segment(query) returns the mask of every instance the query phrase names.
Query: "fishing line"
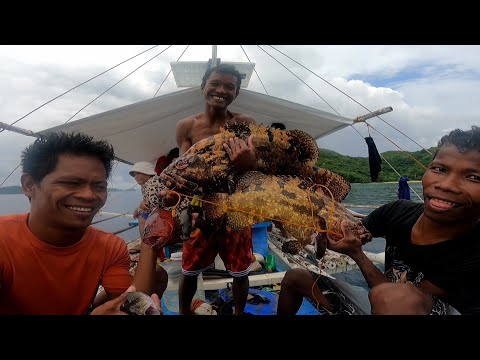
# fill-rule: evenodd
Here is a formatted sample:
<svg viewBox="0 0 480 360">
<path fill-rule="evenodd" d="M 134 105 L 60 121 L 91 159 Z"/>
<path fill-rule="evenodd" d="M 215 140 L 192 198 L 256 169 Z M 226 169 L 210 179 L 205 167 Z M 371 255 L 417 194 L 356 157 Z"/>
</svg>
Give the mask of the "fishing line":
<svg viewBox="0 0 480 360">
<path fill-rule="evenodd" d="M 113 69 L 126 62 L 160 45 L 156 45 L 144 51 L 143 51 L 136 55 L 128 59 L 123 61 L 99 74 L 79 84 L 67 91 L 55 97 L 26 114 L 10 124 L 8 125 L 11 126 L 15 124 L 29 115 L 46 105 L 60 97 L 64 95 L 81 86 Z M 7 129 L 2 129 L 0 132 L 1 133 Z"/>
<path fill-rule="evenodd" d="M 393 141 L 386 136 L 381 133 L 381 132 L 377 130 L 371 125 L 365 121 L 365 124 L 369 127 L 370 127 L 381 135 L 390 142 L 407 155 L 412 159 L 426 171 L 427 169 L 427 167 L 414 157 L 410 154 L 404 150 L 398 145 Z"/>
<path fill-rule="evenodd" d="M 274 221 L 307 229 L 313 230 L 317 232 L 322 232 L 343 237 L 343 235 L 335 232 L 329 229 L 322 229 L 317 226 L 310 226 L 304 225 L 294 222 L 272 218 L 264 216 L 264 215 L 230 206 L 221 204 L 203 199 L 196 199 L 199 201 L 226 209 L 235 212 L 245 213 L 246 214 L 255 216 L 267 220 Z M 174 190 L 167 190 L 167 193 L 178 195 L 179 199 L 176 204 L 172 208 L 172 218 L 176 213 L 176 208 L 180 203 L 181 196 L 189 199 L 193 199 L 193 196 L 186 195 L 178 192 Z M 332 193 L 327 189 L 330 193 L 332 200 L 331 207 L 329 213 L 329 217 L 333 215 L 334 208 L 333 197 Z M 325 187 L 319 184 L 314 184 L 314 186 L 318 186 Z M 330 219 L 328 219 L 327 224 L 328 224 Z M 312 214 L 313 221 L 314 218 Z"/>
</svg>

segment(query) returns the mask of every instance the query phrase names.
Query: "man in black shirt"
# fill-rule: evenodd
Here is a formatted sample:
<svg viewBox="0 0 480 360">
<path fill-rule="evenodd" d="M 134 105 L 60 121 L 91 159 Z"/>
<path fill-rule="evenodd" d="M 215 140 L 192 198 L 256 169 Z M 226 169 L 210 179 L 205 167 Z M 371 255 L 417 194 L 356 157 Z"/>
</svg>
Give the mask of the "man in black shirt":
<svg viewBox="0 0 480 360">
<path fill-rule="evenodd" d="M 438 144 L 438 149 L 422 179 L 424 203 L 400 200 L 387 204 L 375 210 L 360 221 L 375 237 L 386 236 L 386 257 L 384 274 L 368 259 L 361 249 L 362 241 L 353 235 L 353 224 L 347 221 L 342 222 L 344 238 L 336 242 L 329 241 L 329 249 L 350 256 L 358 265 L 370 288 L 369 298 L 372 314 L 450 314 L 455 313 L 480 315 L 480 129 L 474 125 L 470 131 L 455 130 L 441 139 Z M 301 269 L 288 270 L 282 282 L 277 314 L 295 314 L 300 306 L 304 296 L 314 299 L 328 311 L 332 308 L 308 271 Z"/>
</svg>

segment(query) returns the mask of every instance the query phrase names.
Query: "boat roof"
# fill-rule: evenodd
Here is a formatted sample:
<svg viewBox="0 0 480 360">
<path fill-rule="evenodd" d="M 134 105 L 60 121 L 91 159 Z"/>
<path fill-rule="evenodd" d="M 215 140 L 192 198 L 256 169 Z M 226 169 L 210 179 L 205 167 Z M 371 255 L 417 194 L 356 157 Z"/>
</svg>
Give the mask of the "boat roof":
<svg viewBox="0 0 480 360">
<path fill-rule="evenodd" d="M 147 161 L 155 163 L 159 156 L 166 155 L 172 148 L 177 147 L 175 128 L 178 121 L 184 118 L 204 111 L 204 100 L 199 86 L 162 95 L 151 99 L 135 103 L 44 130 L 38 133 L 57 132 L 63 131 L 68 132 L 79 131 L 89 134 L 98 139 L 104 139 L 113 145 L 117 159 L 128 164 L 132 164 L 139 161 Z M 274 122 L 282 122 L 288 129 L 298 129 L 306 132 L 316 139 L 327 135 L 352 124 L 353 120 L 310 107 L 246 89 L 242 89 L 236 99 L 229 107 L 229 111 L 242 113 L 252 116 L 258 124 L 270 125 Z"/>
</svg>

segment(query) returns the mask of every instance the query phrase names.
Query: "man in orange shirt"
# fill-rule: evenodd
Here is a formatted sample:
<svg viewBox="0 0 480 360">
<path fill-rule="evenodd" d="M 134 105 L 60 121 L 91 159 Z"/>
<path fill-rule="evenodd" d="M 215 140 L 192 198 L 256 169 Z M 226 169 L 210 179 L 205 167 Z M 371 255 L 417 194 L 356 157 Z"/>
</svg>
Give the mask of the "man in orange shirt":
<svg viewBox="0 0 480 360">
<path fill-rule="evenodd" d="M 108 301 L 94 309 L 92 314 L 124 314 L 120 309 L 128 291 L 135 291 L 129 271 L 129 256 L 126 244 L 120 237 L 89 226 L 94 216 L 103 206 L 107 198 L 107 180 L 110 174 L 114 157 L 113 147 L 104 141 L 94 141 L 92 137 L 82 134 L 51 133 L 38 139 L 23 151 L 21 185 L 31 204 L 30 213 L 0 216 L 0 314 L 87 314 L 100 285 L 104 286 Z M 154 269 L 143 264 L 135 276 L 136 290 L 151 294 L 153 287 Z M 157 255 L 147 248 L 139 261 L 144 262 Z M 151 298 L 160 306 L 159 297 L 154 294 Z"/>
</svg>

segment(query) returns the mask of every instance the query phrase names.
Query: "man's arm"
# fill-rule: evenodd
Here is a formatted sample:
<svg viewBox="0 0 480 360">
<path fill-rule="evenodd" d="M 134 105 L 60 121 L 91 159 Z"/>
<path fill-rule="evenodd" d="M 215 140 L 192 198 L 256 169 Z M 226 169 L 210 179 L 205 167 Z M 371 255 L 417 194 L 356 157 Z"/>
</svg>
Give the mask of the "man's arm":
<svg viewBox="0 0 480 360">
<path fill-rule="evenodd" d="M 128 292 L 134 292 L 138 290 L 132 285 L 123 293 L 95 308 L 89 315 L 127 315 L 127 313 L 123 312 L 121 308 L 123 304 L 126 300 Z M 155 294 L 151 296 L 157 307 L 159 310 L 161 307 L 161 302 L 158 296 Z"/>
<path fill-rule="evenodd" d="M 191 140 L 189 136 L 190 131 L 193 125 L 193 117 L 189 117 L 181 120 L 177 123 L 176 128 L 176 138 L 177 144 L 179 148 L 179 152 L 180 156 L 184 154 L 192 145 Z"/>
<path fill-rule="evenodd" d="M 328 242 L 328 248 L 334 251 L 350 256 L 358 265 L 369 287 L 371 288 L 381 283 L 390 282 L 389 280 L 368 258 L 362 250 L 362 240 L 354 235 L 353 229 L 354 225 L 352 222 L 345 220 L 341 222 L 341 227 L 344 237 L 338 241 L 334 242 L 330 240 Z"/>
<path fill-rule="evenodd" d="M 142 292 L 149 295 L 153 293 L 155 282 L 156 265 L 157 255 L 158 250 L 156 251 L 150 246 L 142 242 L 141 245 L 140 255 L 137 266 L 135 272 L 133 283 L 138 291 Z"/>
<path fill-rule="evenodd" d="M 241 139 L 237 138 L 230 138 L 228 143 L 224 143 L 224 148 L 228 155 L 234 166 L 242 171 L 252 171 L 257 169 L 256 156 L 255 149 L 253 143 L 253 136 L 251 135 L 247 140 L 247 142 Z M 249 124 L 251 123 L 255 124 L 256 123 L 253 117 L 247 115 L 237 114 L 234 119 L 236 122 Z"/>
</svg>

